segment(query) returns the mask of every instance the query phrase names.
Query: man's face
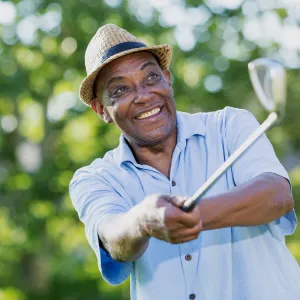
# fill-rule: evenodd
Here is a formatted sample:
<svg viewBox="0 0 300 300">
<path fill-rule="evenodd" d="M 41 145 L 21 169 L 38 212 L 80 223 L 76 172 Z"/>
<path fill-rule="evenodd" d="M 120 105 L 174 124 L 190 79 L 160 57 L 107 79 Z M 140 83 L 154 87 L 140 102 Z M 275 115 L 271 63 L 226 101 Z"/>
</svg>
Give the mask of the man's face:
<svg viewBox="0 0 300 300">
<path fill-rule="evenodd" d="M 168 70 L 162 70 L 154 56 L 148 52 L 139 52 L 124 56 L 113 61 L 101 69 L 96 80 L 95 86 L 97 98 L 92 101 L 92 108 L 107 122 L 114 122 L 124 134 L 130 142 L 136 143 L 140 146 L 149 146 L 159 144 L 172 134 L 176 129 L 176 110 L 173 92 L 170 82 L 170 74 Z"/>
</svg>

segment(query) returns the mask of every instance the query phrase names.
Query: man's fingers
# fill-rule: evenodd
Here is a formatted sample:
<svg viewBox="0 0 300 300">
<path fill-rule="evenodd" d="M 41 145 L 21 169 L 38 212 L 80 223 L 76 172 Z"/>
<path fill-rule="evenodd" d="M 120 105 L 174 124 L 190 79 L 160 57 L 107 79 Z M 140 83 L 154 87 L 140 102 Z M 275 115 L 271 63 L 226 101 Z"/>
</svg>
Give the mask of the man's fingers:
<svg viewBox="0 0 300 300">
<path fill-rule="evenodd" d="M 193 236 L 194 235 L 198 235 L 201 231 L 203 229 L 201 220 L 197 225 L 192 228 L 190 228 L 186 229 L 183 233 L 183 237 Z"/>
<path fill-rule="evenodd" d="M 198 238 L 198 235 L 193 235 L 195 236 L 190 236 L 185 238 L 180 241 L 180 243 L 184 243 L 194 240 Z"/>
<path fill-rule="evenodd" d="M 167 209 L 164 218 L 165 216 L 165 222 L 166 226 L 170 229 L 170 224 L 174 224 L 173 225 L 177 224 L 176 226 L 179 224 L 183 225 L 183 227 L 194 227 L 198 222 L 199 221 L 195 213 L 187 213 L 172 204 L 172 208 L 171 206 L 170 209 Z"/>
<path fill-rule="evenodd" d="M 170 238 L 170 242 L 173 243 L 180 243 L 185 242 L 189 240 L 193 240 L 193 239 L 197 238 L 202 229 L 202 222 L 191 228 L 190 228 L 182 230 L 175 235 L 173 235 L 171 234 Z"/>
<path fill-rule="evenodd" d="M 177 227 L 170 231 L 166 230 L 163 229 L 165 228 L 160 228 L 160 230 L 157 228 L 153 228 L 151 232 L 151 236 L 152 236 L 159 239 L 164 240 L 173 244 L 176 244 L 189 241 L 194 239 L 197 238 L 202 229 L 202 222 L 200 221 L 199 223 L 191 228 L 187 228 L 182 226 Z"/>
<path fill-rule="evenodd" d="M 173 205 L 179 208 L 180 208 L 179 218 L 179 222 L 185 226 L 188 227 L 192 227 L 196 225 L 198 223 L 199 219 L 199 211 L 197 210 L 198 211 L 195 210 L 191 212 L 185 212 L 180 209 L 189 198 L 188 196 L 172 196 L 171 199 Z"/>
<path fill-rule="evenodd" d="M 170 241 L 173 244 L 178 244 L 188 242 L 194 240 L 198 238 L 198 234 L 193 234 L 195 235 L 190 235 L 185 237 L 177 238 Z"/>
<path fill-rule="evenodd" d="M 178 207 L 182 207 L 186 201 L 187 201 L 189 197 L 187 196 L 173 196 L 171 199 L 173 205 L 177 206 Z"/>
<path fill-rule="evenodd" d="M 189 212 L 187 213 L 183 211 L 181 211 L 179 218 L 178 216 L 178 221 L 183 225 L 186 227 L 192 228 L 193 227 L 200 223 L 200 218 L 199 213 L 193 212 Z"/>
</svg>

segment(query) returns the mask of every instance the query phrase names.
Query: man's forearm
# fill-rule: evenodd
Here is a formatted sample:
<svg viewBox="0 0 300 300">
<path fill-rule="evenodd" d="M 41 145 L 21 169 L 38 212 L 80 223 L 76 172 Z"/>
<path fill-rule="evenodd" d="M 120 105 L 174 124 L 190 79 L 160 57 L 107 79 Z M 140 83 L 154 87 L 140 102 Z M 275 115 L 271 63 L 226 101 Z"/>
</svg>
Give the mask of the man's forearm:
<svg viewBox="0 0 300 300">
<path fill-rule="evenodd" d="M 118 261 L 133 261 L 140 257 L 144 253 L 148 246 L 149 238 L 143 234 L 141 228 L 139 210 L 138 206 L 134 206 L 129 212 L 112 216 L 108 216 L 106 220 L 102 222 L 98 230 L 98 234 L 103 244 L 106 249 L 110 254 L 112 258 Z"/>
<path fill-rule="evenodd" d="M 269 173 L 265 173 L 256 177 L 250 181 L 234 188 L 230 191 L 226 193 L 201 200 L 199 204 L 204 230 L 237 226 L 252 226 L 265 224 L 274 220 L 292 210 L 294 203 L 292 196 L 290 194 L 290 187 L 287 180 L 275 174 Z"/>
</svg>

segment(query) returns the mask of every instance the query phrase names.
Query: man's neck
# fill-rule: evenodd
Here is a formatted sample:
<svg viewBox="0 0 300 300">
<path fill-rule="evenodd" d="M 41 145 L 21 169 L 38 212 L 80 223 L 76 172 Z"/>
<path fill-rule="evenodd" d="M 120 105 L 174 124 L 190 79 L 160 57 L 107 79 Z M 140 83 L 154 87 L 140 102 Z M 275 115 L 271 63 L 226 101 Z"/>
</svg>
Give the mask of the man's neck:
<svg viewBox="0 0 300 300">
<path fill-rule="evenodd" d="M 138 163 L 148 165 L 156 169 L 169 178 L 170 174 L 172 156 L 177 140 L 177 127 L 174 131 L 166 140 L 159 144 L 147 147 L 144 146 L 142 147 L 134 143 L 128 143 Z"/>
</svg>

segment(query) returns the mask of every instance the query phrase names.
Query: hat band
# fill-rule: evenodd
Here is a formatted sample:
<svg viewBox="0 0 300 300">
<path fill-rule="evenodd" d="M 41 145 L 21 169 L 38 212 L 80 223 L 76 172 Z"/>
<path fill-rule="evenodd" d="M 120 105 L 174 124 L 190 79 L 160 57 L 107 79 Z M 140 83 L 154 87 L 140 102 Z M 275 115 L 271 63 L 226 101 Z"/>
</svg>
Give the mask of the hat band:
<svg viewBox="0 0 300 300">
<path fill-rule="evenodd" d="M 123 42 L 112 47 L 105 52 L 101 59 L 101 63 L 102 63 L 106 60 L 112 56 L 117 54 L 131 49 L 138 48 L 146 47 L 146 45 L 142 43 L 138 42 Z"/>
</svg>

